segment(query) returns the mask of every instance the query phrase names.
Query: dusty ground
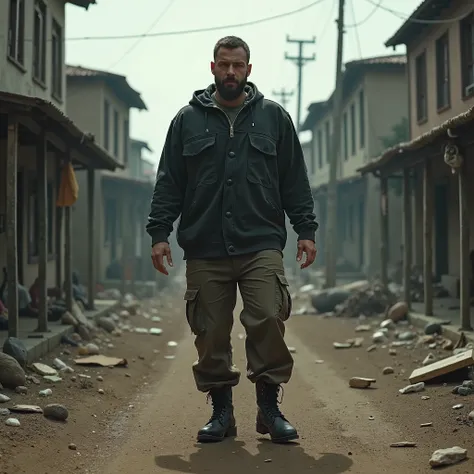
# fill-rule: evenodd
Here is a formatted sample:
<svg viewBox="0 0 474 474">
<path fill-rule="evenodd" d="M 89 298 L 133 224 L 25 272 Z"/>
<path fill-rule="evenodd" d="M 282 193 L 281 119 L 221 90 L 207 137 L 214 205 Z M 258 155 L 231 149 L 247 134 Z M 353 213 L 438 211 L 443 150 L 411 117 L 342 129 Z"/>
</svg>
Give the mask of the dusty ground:
<svg viewBox="0 0 474 474">
<path fill-rule="evenodd" d="M 458 445 L 471 451 L 474 427 L 464 421 L 467 413 L 474 409 L 474 397 L 453 396 L 449 387 L 429 387 L 421 394 L 400 395 L 397 390 L 406 385 L 408 374 L 427 356 L 428 350 L 397 348 L 397 356 L 388 355 L 388 348 L 367 352 L 371 333 L 357 334 L 367 338 L 364 347 L 340 350 L 332 348 L 333 341 L 343 342 L 355 336 L 356 321 L 331 320 L 315 316 L 293 316 L 288 324 L 287 343 L 296 348 L 294 376 L 290 384 L 285 387 L 282 410 L 300 431 L 300 443 L 289 446 L 273 445 L 255 433 L 255 405 L 253 387 L 245 378 L 244 341 L 236 337 L 242 331 L 240 323 L 236 323 L 234 343 L 235 361 L 243 374 L 235 395 L 238 437 L 215 445 L 196 445 L 195 432 L 208 420 L 210 409 L 203 394 L 196 393 L 191 370 L 195 355 L 192 337 L 183 324 L 182 301 L 178 301 L 175 311 L 164 317 L 162 337 L 128 335 L 113 353 L 136 359 L 128 369 L 91 369 L 89 373 L 103 373 L 106 395 L 100 397 L 95 390 L 81 390 L 72 384 L 55 388 L 55 401 L 66 401 L 71 410 L 71 420 L 65 425 L 54 425 L 35 415 L 22 417 L 22 428 L 0 427 L 1 466 L 4 473 L 63 473 L 76 472 L 93 474 L 212 473 L 266 473 L 279 474 L 315 472 L 322 474 L 354 473 L 361 474 L 414 474 L 431 472 L 428 461 L 433 450 Z M 375 390 L 356 390 L 348 388 L 347 379 L 352 376 L 376 377 Z M 180 340 L 174 360 L 163 360 L 166 342 L 171 339 Z M 447 468 L 447 472 L 459 474 L 473 472 L 474 461 Z M 405 449 L 389 448 L 390 442 L 415 441 L 418 447 Z M 389 365 L 395 368 L 395 375 L 381 375 L 382 369 Z M 457 412 L 451 408 L 457 403 L 464 403 L 465 407 Z M 70 442 L 77 444 L 77 452 L 67 449 Z M 419 424 L 433 422 L 433 427 L 421 428 Z M 154 347 L 162 350 L 161 354 L 153 354 Z M 430 400 L 421 400 L 422 395 L 428 395 Z M 139 354 L 145 354 L 145 361 L 138 358 Z"/>
<path fill-rule="evenodd" d="M 7 408 L 13 403 L 33 404 L 43 406 L 49 403 L 62 403 L 69 409 L 69 420 L 64 424 L 52 422 L 40 415 L 10 415 L 18 418 L 22 424 L 18 429 L 4 425 L 5 417 L 0 417 L 0 473 L 5 474 L 53 474 L 76 472 L 86 472 L 107 439 L 115 434 L 110 428 L 112 421 L 118 417 L 126 421 L 134 409 L 132 400 L 150 384 L 164 376 L 173 361 L 164 358 L 175 353 L 175 348 L 166 347 L 169 340 L 179 341 L 183 334 L 182 298 L 168 296 L 162 303 L 144 304 L 158 309 L 158 314 L 162 319 L 162 323 L 154 323 L 142 316 L 132 316 L 129 321 L 136 327 L 159 327 L 164 330 L 161 336 L 137 334 L 126 332 L 119 338 L 105 333 L 101 334 L 103 354 L 127 359 L 128 367 L 107 368 L 75 366 L 73 360 L 77 352 L 75 347 L 63 346 L 40 361 L 50 365 L 56 356 L 75 369 L 75 374 L 64 376 L 64 381 L 54 385 L 43 382 L 39 385 L 29 384 L 29 395 L 19 395 L 5 390 L 1 391 L 12 398 L 12 402 L 2 404 L 0 408 Z M 71 377 L 80 373 L 92 376 L 93 388 L 81 389 L 78 381 L 71 381 Z M 54 394 L 47 398 L 39 398 L 38 391 L 45 388 L 51 388 Z M 67 448 L 73 442 L 77 447 L 77 452 Z M 107 348 L 106 339 L 113 344 L 114 348 Z M 98 375 L 103 376 L 103 383 L 96 380 Z M 99 388 L 104 390 L 104 394 L 97 393 Z"/>
</svg>

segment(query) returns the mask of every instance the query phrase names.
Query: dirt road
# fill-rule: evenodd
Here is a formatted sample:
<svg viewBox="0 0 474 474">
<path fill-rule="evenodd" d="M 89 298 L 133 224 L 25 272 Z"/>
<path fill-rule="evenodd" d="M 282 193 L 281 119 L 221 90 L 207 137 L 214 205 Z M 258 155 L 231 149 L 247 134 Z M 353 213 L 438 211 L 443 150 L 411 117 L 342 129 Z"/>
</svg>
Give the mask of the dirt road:
<svg viewBox="0 0 474 474">
<path fill-rule="evenodd" d="M 288 326 L 287 345 L 297 348 L 295 372 L 291 384 L 285 386 L 282 410 L 299 430 L 301 438 L 298 445 L 280 446 L 260 438 L 255 431 L 255 405 L 253 387 L 244 377 L 235 392 L 238 437 L 215 445 L 199 445 L 195 443 L 196 431 L 207 421 L 210 409 L 204 396 L 196 392 L 190 367 L 195 358 L 192 336 L 187 334 L 181 342 L 167 374 L 160 380 L 139 400 L 133 420 L 128 425 L 122 420 L 116 421 L 112 431 L 122 434 L 101 452 L 106 454 L 93 472 L 102 474 L 157 473 L 167 474 L 179 472 L 199 474 L 225 472 L 231 474 L 254 473 L 296 473 L 317 472 L 321 474 L 356 473 L 371 473 L 410 474 L 430 472 L 428 460 L 435 449 L 458 445 L 470 448 L 474 428 L 465 425 L 461 430 L 451 407 L 454 397 L 446 387 L 433 389 L 430 400 L 422 402 L 420 394 L 399 396 L 398 389 L 406 384 L 401 366 L 416 364 L 417 355 L 399 353 L 396 374 L 381 377 L 381 368 L 394 360 L 387 352 L 368 353 L 364 348 L 339 351 L 332 348 L 332 340 L 353 338 L 354 324 L 321 319 L 314 316 L 294 316 Z M 365 391 L 350 389 L 346 381 L 352 375 L 377 377 L 378 389 Z M 234 336 L 235 361 L 245 375 L 244 341 Z M 389 448 L 390 442 L 415 441 L 419 447 L 406 449 Z M 467 473 L 474 468 L 470 460 L 448 470 L 454 473 Z M 421 422 L 434 422 L 432 428 L 420 428 Z M 243 329 L 236 323 L 235 336 Z"/>
</svg>

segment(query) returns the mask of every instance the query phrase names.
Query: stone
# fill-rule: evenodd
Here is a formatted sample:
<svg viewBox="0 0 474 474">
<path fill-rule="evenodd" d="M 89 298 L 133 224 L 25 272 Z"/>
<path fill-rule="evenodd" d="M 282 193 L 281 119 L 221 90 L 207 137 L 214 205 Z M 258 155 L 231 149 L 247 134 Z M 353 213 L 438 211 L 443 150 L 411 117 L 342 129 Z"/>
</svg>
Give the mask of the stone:
<svg viewBox="0 0 474 474">
<path fill-rule="evenodd" d="M 370 325 L 360 325 L 355 328 L 355 332 L 367 332 L 371 330 L 372 329 Z"/>
<path fill-rule="evenodd" d="M 420 427 L 431 427 L 433 424 L 430 422 L 426 422 L 428 423 L 424 423 L 420 424 Z"/>
<path fill-rule="evenodd" d="M 389 375 L 394 373 L 394 369 L 391 367 L 385 367 L 382 372 L 383 375 Z"/>
<path fill-rule="evenodd" d="M 398 355 L 397 354 L 397 350 L 393 348 L 390 348 L 389 351 L 389 355 L 394 356 Z"/>
<path fill-rule="evenodd" d="M 177 347 L 178 345 L 179 344 L 175 341 L 170 341 L 166 344 L 170 347 Z"/>
<path fill-rule="evenodd" d="M 102 389 L 98 389 L 98 393 L 103 395 L 104 393 L 105 395 L 105 391 Z"/>
<path fill-rule="evenodd" d="M 411 341 L 417 338 L 417 334 L 415 332 L 411 331 L 407 331 L 403 332 L 398 335 L 398 339 L 401 341 Z"/>
<path fill-rule="evenodd" d="M 39 391 L 39 396 L 42 397 L 47 397 L 52 395 L 52 390 L 48 388 L 49 389 L 46 389 Z"/>
<path fill-rule="evenodd" d="M 375 345 L 372 345 L 367 348 L 367 352 L 371 352 L 376 350 L 377 348 L 378 347 L 374 344 Z"/>
<path fill-rule="evenodd" d="M 100 382 L 104 382 L 102 381 L 104 380 L 102 376 L 98 375 L 100 376 L 97 376 L 96 380 Z"/>
<path fill-rule="evenodd" d="M 345 343 L 333 342 L 333 347 L 336 349 L 344 349 L 351 348 L 353 344 L 348 342 Z"/>
<path fill-rule="evenodd" d="M 420 382 L 416 384 L 409 385 L 401 389 L 399 389 L 399 393 L 404 394 L 415 393 L 423 391 L 425 387 L 425 383 L 424 382 Z"/>
<path fill-rule="evenodd" d="M 387 314 L 388 318 L 395 322 L 397 322 L 403 319 L 407 316 L 408 312 L 408 306 L 406 302 L 399 302 L 395 304 L 389 309 L 389 310 Z"/>
<path fill-rule="evenodd" d="M 19 420 L 15 418 L 8 418 L 5 422 L 5 423 L 7 426 L 16 427 L 20 427 L 20 425 L 21 425 Z"/>
<path fill-rule="evenodd" d="M 294 347 L 289 346 L 288 349 L 290 353 L 296 353 L 296 348 Z"/>
<path fill-rule="evenodd" d="M 402 442 L 398 442 L 392 443 L 391 442 L 390 447 L 396 448 L 411 447 L 415 447 L 417 446 L 415 442 L 405 441 L 400 441 Z"/>
<path fill-rule="evenodd" d="M 85 346 L 88 355 L 98 355 L 100 354 L 100 350 L 98 346 L 96 344 L 90 343 Z"/>
<path fill-rule="evenodd" d="M 384 332 L 382 331 L 376 331 L 372 336 L 372 341 L 375 343 L 382 343 L 386 341 L 386 336 Z"/>
<path fill-rule="evenodd" d="M 59 421 L 66 421 L 69 415 L 69 413 L 66 407 L 62 405 L 58 404 L 50 404 L 43 408 L 43 413 L 45 417 Z"/>
<path fill-rule="evenodd" d="M 50 383 L 58 383 L 62 381 L 63 379 L 60 377 L 56 375 L 47 375 L 43 377 L 44 380 Z"/>
<path fill-rule="evenodd" d="M 7 416 L 11 413 L 9 409 L 5 408 L 0 408 L 0 416 Z"/>
<path fill-rule="evenodd" d="M 87 327 L 81 324 L 80 323 L 77 327 L 77 332 L 79 336 L 79 340 L 78 342 L 82 340 L 86 341 L 90 341 L 92 338 L 90 331 Z"/>
<path fill-rule="evenodd" d="M 24 370 L 16 359 L 7 354 L 0 352 L 0 382 L 5 388 L 9 388 L 14 389 L 18 386 L 22 385 L 22 386 L 26 385 L 26 376 Z"/>
<path fill-rule="evenodd" d="M 73 443 L 69 443 L 68 448 L 68 449 L 73 450 L 77 450 L 77 446 Z"/>
<path fill-rule="evenodd" d="M 395 329 L 395 324 L 393 320 L 392 319 L 388 319 L 381 322 L 380 327 L 382 329 Z"/>
<path fill-rule="evenodd" d="M 376 380 L 375 379 L 359 377 L 352 377 L 349 381 L 349 386 L 352 388 L 359 388 L 361 389 L 368 388 L 372 385 L 371 384 L 376 382 Z"/>
<path fill-rule="evenodd" d="M 431 467 L 439 467 L 451 465 L 464 461 L 467 457 L 467 450 L 457 446 L 451 448 L 439 449 L 434 452 L 431 457 L 429 463 Z"/>
<path fill-rule="evenodd" d="M 452 407 L 455 410 L 459 410 L 463 408 L 465 406 L 462 404 L 457 404 Z"/>
<path fill-rule="evenodd" d="M 76 326 L 78 323 L 77 319 L 68 311 L 66 311 L 63 315 L 61 319 L 61 323 L 64 325 L 67 325 Z"/>
<path fill-rule="evenodd" d="M 441 335 L 443 331 L 441 324 L 437 323 L 429 323 L 425 326 L 424 331 L 426 335 L 433 335 L 438 334 L 436 335 Z"/>
<path fill-rule="evenodd" d="M 112 333 L 116 328 L 115 322 L 110 318 L 108 317 L 102 317 L 98 318 L 97 323 L 98 327 L 99 327 L 110 333 Z"/>
<path fill-rule="evenodd" d="M 11 400 L 11 398 L 6 395 L 0 393 L 0 403 L 5 403 Z"/>
<path fill-rule="evenodd" d="M 29 414 L 38 413 L 42 413 L 43 411 L 40 407 L 35 405 L 17 404 L 10 408 L 11 412 L 26 413 L 31 413 Z"/>
<path fill-rule="evenodd" d="M 431 353 L 429 353 L 424 360 L 423 359 L 422 365 L 425 366 L 429 365 L 436 361 L 436 357 Z"/>
<path fill-rule="evenodd" d="M 472 411 L 468 414 L 468 419 L 472 421 L 474 421 L 474 410 Z"/>
<path fill-rule="evenodd" d="M 150 328 L 149 330 L 149 334 L 154 335 L 161 335 L 163 332 L 164 331 L 160 328 L 154 327 L 156 328 Z"/>
<path fill-rule="evenodd" d="M 8 337 L 5 341 L 3 345 L 3 353 L 9 355 L 15 359 L 19 363 L 22 368 L 25 368 L 27 363 L 27 351 L 22 341 L 15 337 Z"/>
<path fill-rule="evenodd" d="M 28 392 L 28 388 L 25 386 L 18 386 L 15 388 L 15 392 L 19 394 L 27 394 Z"/>
<path fill-rule="evenodd" d="M 58 374 L 57 370 L 45 364 L 40 363 L 36 362 L 38 363 L 33 363 L 32 366 L 33 370 L 40 375 L 45 376 L 54 376 Z"/>
</svg>

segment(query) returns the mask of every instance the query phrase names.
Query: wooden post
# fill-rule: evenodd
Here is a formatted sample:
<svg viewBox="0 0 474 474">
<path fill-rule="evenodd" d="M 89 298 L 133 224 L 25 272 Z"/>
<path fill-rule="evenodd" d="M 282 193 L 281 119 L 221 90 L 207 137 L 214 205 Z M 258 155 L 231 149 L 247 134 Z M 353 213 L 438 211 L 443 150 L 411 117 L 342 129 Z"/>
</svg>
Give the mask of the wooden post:
<svg viewBox="0 0 474 474">
<path fill-rule="evenodd" d="M 128 232 L 130 223 L 129 222 L 129 214 L 127 211 L 127 203 L 126 194 L 124 193 L 121 199 L 119 204 L 119 208 L 121 215 L 121 219 L 122 227 L 121 231 L 122 239 L 122 256 L 121 260 L 122 274 L 121 287 L 122 299 L 123 299 L 127 290 L 127 279 L 128 257 Z"/>
<path fill-rule="evenodd" d="M 130 270 L 130 283 L 129 290 L 131 294 L 135 294 L 135 282 L 136 274 L 135 270 L 136 264 L 136 254 L 137 232 L 137 209 L 135 203 L 131 203 L 129 207 L 130 223 L 131 227 L 129 232 L 130 238 L 129 248 L 130 248 L 129 258 Z"/>
<path fill-rule="evenodd" d="M 470 312 L 470 268 L 471 261 L 469 256 L 470 250 L 469 208 L 468 199 L 468 178 L 466 169 L 467 165 L 465 160 L 458 173 L 459 202 L 460 246 L 460 300 L 461 322 L 461 330 L 466 331 L 473 331 L 471 323 Z"/>
<path fill-rule="evenodd" d="M 388 248 L 389 232 L 388 209 L 388 177 L 380 177 L 380 197 L 381 201 L 380 205 L 381 217 L 380 215 L 381 233 L 381 241 L 380 245 L 381 259 L 381 281 L 384 287 L 388 287 Z"/>
<path fill-rule="evenodd" d="M 56 258 L 55 262 L 56 270 L 56 286 L 60 291 L 62 295 L 62 291 L 63 284 L 62 275 L 62 231 L 63 215 L 63 211 L 62 207 L 56 206 L 55 209 L 55 252 Z M 61 180 L 61 159 L 58 155 L 57 166 L 57 175 L 56 180 L 57 186 L 60 186 Z M 58 194 L 59 187 L 56 190 L 56 197 Z"/>
<path fill-rule="evenodd" d="M 7 281 L 8 301 L 6 302 L 9 314 L 8 319 L 8 335 L 11 337 L 19 337 L 19 317 L 18 313 L 19 309 L 18 298 L 18 259 L 17 236 L 17 173 L 18 151 L 18 122 L 14 116 L 8 114 L 7 143 L 6 180 L 6 241 L 7 247 L 6 251 L 7 265 Z"/>
<path fill-rule="evenodd" d="M 94 250 L 95 244 L 94 238 L 95 200 L 95 172 L 93 168 L 89 168 L 87 172 L 87 184 L 88 206 L 88 279 L 87 277 L 88 285 L 88 302 L 89 310 L 93 310 L 95 306 L 95 293 L 96 289 L 95 272 L 95 254 Z"/>
<path fill-rule="evenodd" d="M 413 240 L 412 221 L 412 204 L 411 181 L 411 173 L 409 168 L 405 168 L 403 172 L 403 225 L 404 247 L 403 269 L 404 299 L 410 309 L 411 305 L 411 281 L 412 259 L 412 244 Z"/>
<path fill-rule="evenodd" d="M 424 240 L 423 244 L 424 252 L 423 266 L 424 292 L 425 314 L 431 316 L 433 315 L 433 285 L 432 278 L 433 256 L 433 185 L 432 164 L 430 160 L 426 160 L 424 164 L 423 185 L 423 218 Z"/>
<path fill-rule="evenodd" d="M 38 213 L 38 254 L 39 306 L 38 323 L 37 332 L 48 332 L 48 312 L 47 289 L 48 285 L 47 278 L 48 248 L 48 204 L 47 181 L 47 147 L 46 130 L 42 128 L 36 147 L 37 185 Z"/>
<path fill-rule="evenodd" d="M 65 228 L 64 257 L 65 263 L 64 267 L 65 279 L 65 286 L 66 306 L 68 311 L 72 312 L 73 301 L 72 278 L 72 213 L 71 207 L 64 207 Z M 66 157 L 65 166 L 71 162 L 71 151 L 69 150 Z"/>
</svg>

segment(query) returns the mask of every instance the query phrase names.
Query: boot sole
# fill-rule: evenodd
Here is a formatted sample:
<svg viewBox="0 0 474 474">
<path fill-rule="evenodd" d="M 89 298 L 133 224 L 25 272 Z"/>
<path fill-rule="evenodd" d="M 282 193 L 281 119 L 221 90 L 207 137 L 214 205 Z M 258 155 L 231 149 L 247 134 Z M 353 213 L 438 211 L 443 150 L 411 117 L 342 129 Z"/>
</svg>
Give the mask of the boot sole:
<svg viewBox="0 0 474 474">
<path fill-rule="evenodd" d="M 200 442 L 220 442 L 224 440 L 225 438 L 229 437 L 233 437 L 237 436 L 237 428 L 238 427 L 234 426 L 233 427 L 229 427 L 227 431 L 225 432 L 223 436 L 220 437 L 212 435 L 206 434 L 201 434 L 197 436 L 197 441 Z"/>
<path fill-rule="evenodd" d="M 262 435 L 270 434 L 271 440 L 273 443 L 278 444 L 284 444 L 299 439 L 299 435 L 296 433 L 292 434 L 282 437 L 278 438 L 272 437 L 269 429 L 263 424 L 259 422 L 257 422 L 256 427 L 256 432 Z"/>
</svg>

